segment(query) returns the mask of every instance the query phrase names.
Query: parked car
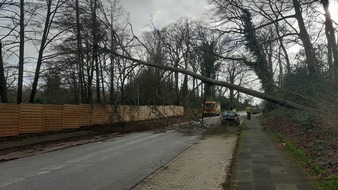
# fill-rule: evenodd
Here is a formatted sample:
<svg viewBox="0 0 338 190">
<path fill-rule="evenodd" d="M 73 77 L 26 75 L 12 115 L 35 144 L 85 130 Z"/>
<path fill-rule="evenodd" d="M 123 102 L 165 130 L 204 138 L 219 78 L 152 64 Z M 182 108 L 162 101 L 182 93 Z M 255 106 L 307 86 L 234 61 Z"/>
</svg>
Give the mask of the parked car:
<svg viewBox="0 0 338 190">
<path fill-rule="evenodd" d="M 220 117 L 222 125 L 223 124 L 236 125 L 236 126 L 240 125 L 240 120 L 239 116 L 236 112 L 230 111 L 225 111 L 227 112 L 223 112 Z"/>
<path fill-rule="evenodd" d="M 257 114 L 261 112 L 261 109 L 259 107 L 255 106 L 252 108 L 252 114 Z"/>
</svg>

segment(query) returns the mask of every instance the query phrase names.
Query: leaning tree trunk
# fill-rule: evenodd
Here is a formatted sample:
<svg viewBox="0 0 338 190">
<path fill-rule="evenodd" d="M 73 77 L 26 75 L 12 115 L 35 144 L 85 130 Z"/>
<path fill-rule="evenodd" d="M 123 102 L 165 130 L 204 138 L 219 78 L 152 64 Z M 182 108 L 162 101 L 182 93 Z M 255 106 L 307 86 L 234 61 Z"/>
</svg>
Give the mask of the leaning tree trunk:
<svg viewBox="0 0 338 190">
<path fill-rule="evenodd" d="M 224 87 L 233 89 L 246 94 L 266 100 L 279 105 L 293 109 L 295 109 L 312 112 L 316 112 L 318 110 L 317 109 L 301 105 L 281 98 L 276 97 L 270 94 L 260 92 L 246 88 L 223 81 L 220 81 L 203 76 L 191 71 L 179 68 L 171 67 L 169 66 L 156 64 L 143 61 L 127 56 L 114 52 L 113 53 L 117 56 L 127 59 L 140 64 L 161 69 L 168 70 L 175 72 L 180 72 L 180 73 L 189 75 L 198 79 L 206 83 L 213 85 L 222 86 Z M 105 51 L 111 52 L 111 50 L 107 50 Z"/>
<path fill-rule="evenodd" d="M 243 9 L 243 13 L 242 17 L 243 19 L 244 31 L 243 29 L 245 39 L 247 43 L 246 44 L 252 54 L 256 57 L 256 61 L 255 62 L 251 62 L 245 61 L 244 63 L 251 68 L 252 68 L 257 75 L 260 80 L 262 84 L 262 88 L 264 89 L 265 93 L 273 94 L 274 92 L 275 87 L 274 85 L 273 74 L 270 70 L 268 60 L 267 62 L 266 56 L 261 46 L 258 41 L 256 36 L 254 27 L 252 23 L 252 18 L 251 14 L 247 9 Z"/>
<path fill-rule="evenodd" d="M 310 75 L 314 76 L 318 76 L 319 72 L 318 63 L 315 52 L 305 25 L 301 10 L 301 6 L 299 0 L 293 0 L 293 3 L 295 11 L 295 17 L 298 23 L 299 29 L 299 37 L 301 40 L 303 44 L 305 52 L 307 67 L 308 65 L 308 70 Z"/>
<path fill-rule="evenodd" d="M 35 73 L 31 94 L 29 99 L 29 103 L 34 103 L 35 97 L 37 90 L 38 81 L 40 76 L 40 70 L 42 65 L 42 61 L 43 55 L 46 45 L 48 34 L 49 28 L 50 30 L 50 26 L 51 20 L 50 22 L 51 10 L 51 0 L 48 1 L 50 2 L 47 2 L 47 12 L 44 29 L 43 32 L 42 40 L 40 46 L 40 48 L 38 54 L 38 58 Z"/>
</svg>

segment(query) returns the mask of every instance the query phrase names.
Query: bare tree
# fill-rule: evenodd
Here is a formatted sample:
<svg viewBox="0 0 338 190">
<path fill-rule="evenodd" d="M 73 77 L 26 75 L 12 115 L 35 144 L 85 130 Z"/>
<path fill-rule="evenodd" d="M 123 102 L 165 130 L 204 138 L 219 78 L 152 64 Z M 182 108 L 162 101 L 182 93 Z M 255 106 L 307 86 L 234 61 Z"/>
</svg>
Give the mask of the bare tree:
<svg viewBox="0 0 338 190">
<path fill-rule="evenodd" d="M 168 65 L 167 56 L 167 52 L 165 46 L 165 42 L 163 39 L 163 35 L 164 33 L 155 29 L 154 31 L 144 33 L 144 43 L 146 46 L 147 51 L 146 52 L 147 60 L 154 63 L 161 65 Z M 152 92 L 155 96 L 154 97 L 152 103 L 154 104 L 159 101 L 157 100 L 161 97 L 155 95 L 157 95 L 162 94 L 163 88 L 163 87 L 159 85 L 161 84 L 165 74 L 164 71 L 163 71 L 156 69 L 152 71 L 155 78 L 153 79 L 156 79 L 152 81 L 153 85 L 157 88 Z"/>
<path fill-rule="evenodd" d="M 129 21 L 128 15 L 120 4 L 120 1 L 116 0 L 113 1 L 103 2 L 103 5 L 101 11 L 103 15 L 103 19 L 104 19 L 103 23 L 107 30 L 106 40 L 102 43 L 107 47 L 115 51 L 119 51 L 119 47 L 124 47 L 122 48 L 127 49 L 133 46 L 133 42 L 128 39 L 130 37 L 127 28 Z M 118 83 L 117 78 L 119 78 L 118 68 L 123 61 L 119 58 L 115 58 L 115 54 L 109 54 L 105 60 L 104 58 L 104 62 L 105 67 L 106 75 L 108 75 L 109 81 L 107 83 L 109 90 L 109 102 L 112 104 L 116 104 L 117 99 L 117 93 Z M 100 81 L 103 82 L 104 78 Z"/>
<path fill-rule="evenodd" d="M 222 67 L 225 67 L 226 73 L 225 73 L 227 81 L 232 84 L 236 84 L 236 83 L 241 86 L 244 75 L 245 70 L 244 65 L 239 64 L 235 61 L 228 61 L 223 64 Z M 240 101 L 239 100 L 239 93 L 237 92 L 233 89 L 229 89 L 229 93 L 230 107 L 234 108 L 235 106 L 236 108 L 236 102 Z M 237 98 L 236 96 L 237 93 Z"/>
<path fill-rule="evenodd" d="M 3 57 L 2 48 L 3 50 L 1 39 L 0 40 L 0 91 L 1 101 L 2 103 L 6 103 L 8 102 L 7 93 L 7 82 L 6 82 L 4 66 Z M 0 3 L 0 11 L 4 5 L 8 3 L 7 0 L 2 0 Z"/>
<path fill-rule="evenodd" d="M 285 39 L 286 38 L 290 35 L 289 31 L 285 29 L 287 27 L 285 23 L 278 21 L 284 18 L 283 13 L 284 15 L 283 10 L 285 9 L 284 4 L 286 4 L 286 2 L 269 0 L 265 1 L 264 0 L 262 1 L 255 1 L 255 3 L 253 7 L 257 9 L 257 11 L 256 12 L 273 25 L 275 29 L 269 28 L 268 29 L 268 34 L 273 34 L 277 35 L 269 39 L 265 39 L 265 41 L 269 41 L 266 43 L 273 43 L 274 41 L 279 42 L 280 49 L 278 53 L 277 54 L 278 59 L 278 63 L 281 67 L 280 68 L 280 73 L 282 77 L 283 72 L 282 61 L 285 60 L 285 64 L 286 66 L 285 70 L 289 73 L 291 72 L 291 64 L 289 54 L 287 50 Z M 265 43 L 267 42 L 262 42 Z"/>
<path fill-rule="evenodd" d="M 42 35 L 40 47 L 38 53 L 38 57 L 35 71 L 34 80 L 32 85 L 32 89 L 31 94 L 29 100 L 30 103 L 34 103 L 35 97 L 37 90 L 38 83 L 40 75 L 40 72 L 43 61 L 43 56 L 47 46 L 51 43 L 51 41 L 57 37 L 59 35 L 63 33 L 63 31 L 62 30 L 56 34 L 50 39 L 48 40 L 49 34 L 50 36 L 50 32 L 54 19 L 54 18 L 57 13 L 58 9 L 62 6 L 64 2 L 61 0 L 57 0 L 55 3 L 54 8 L 52 11 L 53 2 L 55 2 L 51 0 L 47 0 L 46 3 L 46 14 L 43 32 Z"/>
<path fill-rule="evenodd" d="M 196 23 L 192 22 L 187 18 L 181 18 L 176 22 L 169 25 L 164 28 L 162 41 L 163 41 L 169 61 L 175 67 L 182 67 L 187 69 L 195 62 L 196 58 L 194 53 L 193 40 L 197 36 L 196 31 Z M 188 75 L 184 75 L 182 83 L 178 82 L 180 78 L 179 73 L 175 72 L 174 75 L 175 90 L 176 98 L 176 105 L 185 105 L 185 100 L 188 94 Z"/>
</svg>

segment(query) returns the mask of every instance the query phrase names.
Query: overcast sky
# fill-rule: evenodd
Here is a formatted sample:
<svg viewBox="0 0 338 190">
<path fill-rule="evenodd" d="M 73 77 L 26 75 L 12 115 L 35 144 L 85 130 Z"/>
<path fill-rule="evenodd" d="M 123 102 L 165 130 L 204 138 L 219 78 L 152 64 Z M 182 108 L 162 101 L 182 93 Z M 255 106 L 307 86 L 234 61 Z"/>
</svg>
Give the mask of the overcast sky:
<svg viewBox="0 0 338 190">
<path fill-rule="evenodd" d="M 134 32 L 136 35 L 140 35 L 144 31 L 151 28 L 151 23 L 155 24 L 157 28 L 165 26 L 171 22 L 175 22 L 182 17 L 189 17 L 193 19 L 206 17 L 206 13 L 210 10 L 210 6 L 206 0 L 119 0 L 125 10 L 130 14 L 130 20 L 133 26 Z M 338 3 L 334 0 L 330 0 L 330 9 L 332 18 L 337 22 L 338 18 Z"/>
<path fill-rule="evenodd" d="M 205 0 L 120 0 L 123 7 L 126 11 L 130 13 L 130 20 L 133 26 L 134 31 L 136 35 L 140 35 L 143 30 L 144 32 L 147 28 L 151 28 L 151 23 L 154 23 L 156 27 L 162 27 L 168 24 L 177 20 L 182 17 L 189 17 L 193 19 L 200 18 L 204 17 L 206 13 L 210 6 Z"/>
</svg>

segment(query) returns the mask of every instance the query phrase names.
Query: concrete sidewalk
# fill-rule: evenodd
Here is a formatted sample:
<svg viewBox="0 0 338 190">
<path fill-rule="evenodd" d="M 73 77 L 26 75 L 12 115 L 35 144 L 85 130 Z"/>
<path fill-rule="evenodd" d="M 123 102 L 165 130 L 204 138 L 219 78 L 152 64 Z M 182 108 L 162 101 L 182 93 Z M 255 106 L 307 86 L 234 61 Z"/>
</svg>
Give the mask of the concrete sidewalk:
<svg viewBox="0 0 338 190">
<path fill-rule="evenodd" d="M 229 134 L 229 136 L 210 136 L 203 140 L 199 141 L 199 143 L 194 145 L 167 164 L 163 167 L 152 174 L 132 189 L 137 190 L 172 190 L 176 189 L 189 190 L 212 190 L 223 189 L 223 185 L 226 179 L 226 176 L 230 169 L 230 165 L 231 161 L 238 137 L 237 135 Z"/>
<path fill-rule="evenodd" d="M 304 172 L 297 166 L 289 155 L 279 146 L 277 141 L 272 134 L 264 131 L 258 120 L 254 118 L 247 122 L 247 128 L 242 130 L 239 142 L 233 171 L 235 171 L 232 178 L 232 189 L 245 190 L 309 190 L 314 189 L 313 183 L 308 178 Z"/>
</svg>

